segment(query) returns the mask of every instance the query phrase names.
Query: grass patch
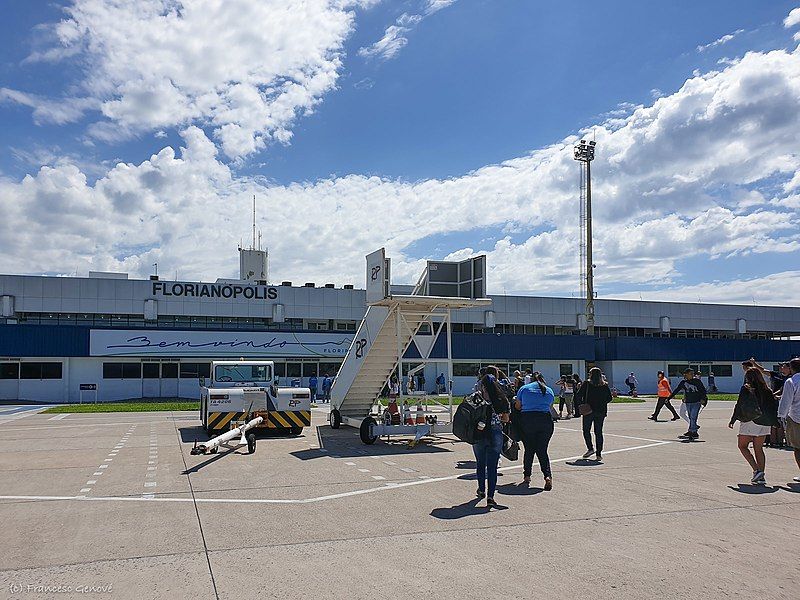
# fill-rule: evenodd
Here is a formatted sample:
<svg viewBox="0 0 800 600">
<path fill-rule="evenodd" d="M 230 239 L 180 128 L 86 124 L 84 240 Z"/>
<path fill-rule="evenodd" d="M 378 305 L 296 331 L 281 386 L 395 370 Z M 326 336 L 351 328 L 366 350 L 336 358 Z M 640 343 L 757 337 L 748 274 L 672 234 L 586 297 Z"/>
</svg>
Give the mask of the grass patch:
<svg viewBox="0 0 800 600">
<path fill-rule="evenodd" d="M 94 403 L 72 404 L 52 407 L 42 411 L 44 414 L 65 413 L 95 413 L 128 412 L 173 411 L 186 411 L 199 410 L 199 401 L 194 401 L 140 402 L 124 402 Z"/>
<path fill-rule="evenodd" d="M 613 398 L 612 403 L 642 403 L 646 401 L 645 398 L 640 397 L 620 396 L 615 397 L 617 398 Z"/>
<path fill-rule="evenodd" d="M 708 397 L 710 401 L 731 401 L 735 402 L 738 398 L 738 394 L 709 394 Z"/>
</svg>

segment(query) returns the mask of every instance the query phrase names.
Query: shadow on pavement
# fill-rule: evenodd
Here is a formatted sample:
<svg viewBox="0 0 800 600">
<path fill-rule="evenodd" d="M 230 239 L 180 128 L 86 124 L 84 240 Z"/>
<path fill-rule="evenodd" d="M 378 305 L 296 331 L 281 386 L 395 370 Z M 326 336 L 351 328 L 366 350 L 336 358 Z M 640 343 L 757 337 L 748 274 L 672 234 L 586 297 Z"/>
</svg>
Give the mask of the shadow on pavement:
<svg viewBox="0 0 800 600">
<path fill-rule="evenodd" d="M 316 431 L 320 450 L 306 450 L 289 453 L 293 456 L 302 460 L 310 460 L 326 456 L 334 456 L 346 458 L 355 458 L 369 456 L 379 456 L 386 457 L 394 455 L 444 453 L 452 452 L 451 446 L 459 442 L 448 439 L 423 439 L 413 448 L 408 447 L 408 442 L 413 440 L 413 436 L 399 436 L 388 439 L 382 438 L 370 445 L 365 444 L 360 440 L 358 431 L 353 428 L 343 427 L 337 430 L 327 425 L 317 427 Z"/>
<path fill-rule="evenodd" d="M 800 493 L 800 483 L 787 483 L 785 487 L 781 487 L 780 489 L 791 492 L 796 493 Z"/>
<path fill-rule="evenodd" d="M 573 466 L 579 466 L 583 467 L 588 466 L 601 466 L 603 463 L 593 459 L 585 459 L 581 458 L 574 461 L 569 461 L 565 462 L 566 465 Z"/>
<path fill-rule="evenodd" d="M 472 460 L 467 460 L 465 461 L 457 461 L 455 468 L 458 469 L 466 469 L 475 470 L 477 466 L 476 461 Z"/>
<path fill-rule="evenodd" d="M 470 501 L 450 507 L 436 508 L 431 511 L 431 516 L 438 519 L 449 520 L 453 520 L 476 515 L 488 514 L 488 509 L 484 506 L 477 506 L 481 499 L 476 497 Z"/>
<path fill-rule="evenodd" d="M 729 489 L 741 493 L 752 495 L 757 495 L 777 492 L 780 488 L 776 486 L 769 486 L 750 484 L 738 484 L 735 486 L 728 486 Z"/>
<path fill-rule="evenodd" d="M 201 425 L 180 427 L 178 429 L 182 443 L 205 442 L 225 431 L 215 431 L 212 435 L 205 431 Z M 256 434 L 257 439 L 274 438 L 296 438 L 301 437 L 283 430 L 273 430 L 261 428 L 257 428 L 250 431 Z"/>
<path fill-rule="evenodd" d="M 507 484 L 497 487 L 497 492 L 503 495 L 514 496 L 530 496 L 538 494 L 544 491 L 542 487 L 532 487 L 528 484 L 520 483 L 515 484 Z"/>
</svg>

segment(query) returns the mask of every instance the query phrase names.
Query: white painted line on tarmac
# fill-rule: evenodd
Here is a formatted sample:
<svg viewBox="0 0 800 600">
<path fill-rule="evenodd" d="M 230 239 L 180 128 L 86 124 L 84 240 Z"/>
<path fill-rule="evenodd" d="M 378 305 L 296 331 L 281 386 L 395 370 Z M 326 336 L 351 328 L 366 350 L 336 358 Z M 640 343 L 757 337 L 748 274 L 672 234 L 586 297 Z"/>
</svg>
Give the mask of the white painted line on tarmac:
<svg viewBox="0 0 800 600">
<path fill-rule="evenodd" d="M 368 473 L 371 471 L 368 469 L 358 469 L 359 472 L 364 473 Z"/>
<path fill-rule="evenodd" d="M 356 464 L 357 463 L 349 462 L 345 462 L 345 465 L 350 466 L 355 466 Z"/>
<path fill-rule="evenodd" d="M 83 488 L 79 490 L 81 491 L 79 492 L 83 493 L 90 492 L 91 490 L 91 488 Z"/>
<path fill-rule="evenodd" d="M 398 483 L 394 482 L 375 487 L 304 499 L 215 498 L 172 498 L 168 497 L 148 499 L 140 496 L 128 497 L 113 496 L 109 497 L 57 496 L 40 496 L 0 495 L 0 500 L 65 501 L 135 502 L 139 501 L 158 502 L 240 504 L 309 504 L 373 493 L 401 488 L 453 480 L 463 477 L 463 473 L 440 477 L 421 479 Z M 605 455 L 632 451 L 666 445 L 673 443 L 669 441 L 661 441 L 654 443 L 619 449 L 604 451 Z M 581 459 L 582 454 L 564 458 L 551 460 L 551 464 Z M 522 464 L 499 468 L 498 471 L 507 471 L 523 468 Z M 154 487 L 156 482 L 149 482 L 153 484 L 144 483 L 148 487 Z"/>
<path fill-rule="evenodd" d="M 97 483 L 97 480 L 88 480 L 87 483 L 87 485 L 93 485 Z"/>
<path fill-rule="evenodd" d="M 639 441 L 656 442 L 664 442 L 664 440 L 657 440 L 646 438 L 631 436 L 609 433 L 603 430 L 603 437 L 617 437 L 626 439 L 630 439 Z M 566 431 L 582 433 L 582 429 L 574 429 L 558 426 L 554 428 L 556 429 Z"/>
<path fill-rule="evenodd" d="M 104 472 L 100 471 L 98 472 L 93 473 L 94 476 L 102 476 Z"/>
<path fill-rule="evenodd" d="M 155 487 L 157 486 L 157 482 L 145 482 L 144 485 L 144 487 Z"/>
<path fill-rule="evenodd" d="M 68 414 L 61 414 L 49 418 L 48 421 L 54 421 L 61 420 L 70 415 Z"/>
<path fill-rule="evenodd" d="M 374 475 L 373 474 L 372 479 L 379 480 L 383 480 L 387 479 L 383 476 Z"/>
</svg>

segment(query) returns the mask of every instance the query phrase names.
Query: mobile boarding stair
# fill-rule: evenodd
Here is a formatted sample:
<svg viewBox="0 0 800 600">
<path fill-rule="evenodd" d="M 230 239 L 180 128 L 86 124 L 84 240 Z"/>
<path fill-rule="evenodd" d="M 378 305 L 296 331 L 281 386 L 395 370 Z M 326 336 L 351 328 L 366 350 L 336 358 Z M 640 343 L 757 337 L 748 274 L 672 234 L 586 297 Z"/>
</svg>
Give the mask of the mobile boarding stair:
<svg viewBox="0 0 800 600">
<path fill-rule="evenodd" d="M 339 428 L 341 424 L 359 428 L 362 443 L 373 444 L 380 436 L 401 435 L 413 435 L 412 447 L 420 438 L 452 432 L 453 403 L 451 386 L 452 374 L 451 312 L 456 309 L 471 308 L 492 304 L 489 298 L 473 298 L 430 296 L 420 294 L 426 290 L 427 269 L 410 295 L 389 295 L 387 281 L 382 296 L 369 303 L 370 266 L 368 257 L 368 307 L 331 389 L 331 409 L 329 420 L 331 427 Z M 423 394 L 403 394 L 403 363 L 446 363 L 446 393 L 431 397 Z M 413 425 L 401 415 L 401 424 L 394 424 L 382 414 L 384 405 L 378 400 L 382 392 L 395 374 L 399 387 L 399 394 L 396 400 L 401 412 L 404 399 L 413 404 L 423 400 L 427 414 L 423 420 L 417 412 Z M 433 349 L 440 336 L 446 336 L 446 358 L 432 358 Z M 403 358 L 413 343 L 419 352 L 420 358 Z M 388 273 L 388 263 L 381 254 L 380 265 L 385 265 Z M 433 398 L 433 407 L 427 404 Z"/>
</svg>

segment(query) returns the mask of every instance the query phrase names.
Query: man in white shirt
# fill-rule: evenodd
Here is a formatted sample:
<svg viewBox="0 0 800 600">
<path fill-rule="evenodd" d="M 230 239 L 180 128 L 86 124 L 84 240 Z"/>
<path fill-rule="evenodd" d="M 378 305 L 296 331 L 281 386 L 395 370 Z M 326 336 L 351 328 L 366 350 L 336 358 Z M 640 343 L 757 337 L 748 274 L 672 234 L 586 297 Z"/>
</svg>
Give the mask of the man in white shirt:
<svg viewBox="0 0 800 600">
<path fill-rule="evenodd" d="M 785 433 L 787 442 L 794 450 L 794 457 L 800 469 L 800 358 L 794 358 L 789 363 L 792 375 L 785 381 L 781 398 L 778 409 L 778 415 L 784 423 Z M 800 475 L 793 478 L 794 482 L 800 482 Z"/>
</svg>

